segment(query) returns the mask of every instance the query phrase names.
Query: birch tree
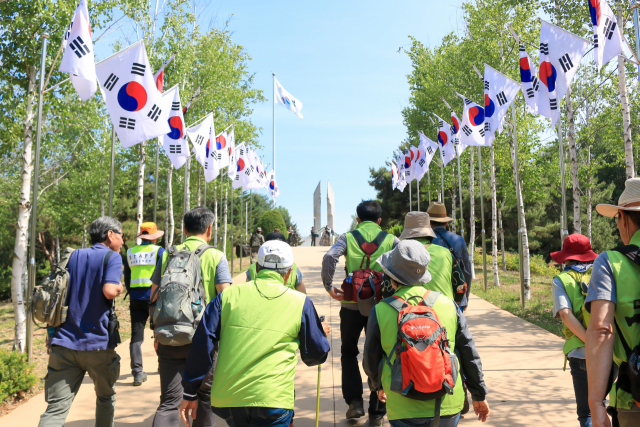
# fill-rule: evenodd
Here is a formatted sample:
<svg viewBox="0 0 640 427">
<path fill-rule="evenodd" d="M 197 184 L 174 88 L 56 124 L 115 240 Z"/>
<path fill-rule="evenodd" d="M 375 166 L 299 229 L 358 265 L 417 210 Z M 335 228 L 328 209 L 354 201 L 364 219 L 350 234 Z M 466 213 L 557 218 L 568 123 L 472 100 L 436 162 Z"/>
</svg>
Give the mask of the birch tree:
<svg viewBox="0 0 640 427">
<path fill-rule="evenodd" d="M 497 202 L 496 204 L 497 196 L 496 188 L 495 165 L 495 151 L 493 146 L 490 146 L 490 153 L 491 195 L 492 215 L 492 267 L 495 286 L 500 286 L 497 257 L 498 257 L 498 251 L 497 240 L 498 236 L 497 217 Z"/>
<path fill-rule="evenodd" d="M 572 193 L 573 197 L 573 223 L 574 233 L 582 234 L 581 213 L 581 203 L 578 170 L 577 152 L 575 130 L 575 118 L 570 87 L 565 96 L 567 120 L 568 126 L 567 133 L 567 137 L 569 144 L 569 154 L 571 166 L 572 184 L 573 189 Z"/>
</svg>

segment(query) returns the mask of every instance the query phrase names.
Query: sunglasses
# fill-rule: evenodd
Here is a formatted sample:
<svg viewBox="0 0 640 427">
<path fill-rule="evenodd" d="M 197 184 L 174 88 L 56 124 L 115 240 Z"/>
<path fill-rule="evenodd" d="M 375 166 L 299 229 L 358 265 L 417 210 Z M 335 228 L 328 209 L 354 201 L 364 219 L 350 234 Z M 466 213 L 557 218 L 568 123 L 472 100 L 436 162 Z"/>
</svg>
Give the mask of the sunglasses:
<svg viewBox="0 0 640 427">
<path fill-rule="evenodd" d="M 112 231 L 114 233 L 118 234 L 123 235 L 123 232 L 115 230 L 109 230 Z"/>
</svg>

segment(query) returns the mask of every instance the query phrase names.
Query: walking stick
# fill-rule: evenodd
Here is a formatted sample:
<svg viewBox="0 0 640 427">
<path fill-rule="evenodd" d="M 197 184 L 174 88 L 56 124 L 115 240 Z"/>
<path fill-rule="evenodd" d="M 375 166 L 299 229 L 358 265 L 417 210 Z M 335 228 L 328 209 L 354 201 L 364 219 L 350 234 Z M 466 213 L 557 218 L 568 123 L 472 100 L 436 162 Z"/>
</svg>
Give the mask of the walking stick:
<svg viewBox="0 0 640 427">
<path fill-rule="evenodd" d="M 318 367 L 317 394 L 316 409 L 316 412 L 315 427 L 318 427 L 319 423 L 319 415 L 320 395 L 320 391 L 321 369 L 321 364 L 319 364 Z M 320 319 L 321 323 L 325 321 L 325 316 L 321 316 Z"/>
</svg>

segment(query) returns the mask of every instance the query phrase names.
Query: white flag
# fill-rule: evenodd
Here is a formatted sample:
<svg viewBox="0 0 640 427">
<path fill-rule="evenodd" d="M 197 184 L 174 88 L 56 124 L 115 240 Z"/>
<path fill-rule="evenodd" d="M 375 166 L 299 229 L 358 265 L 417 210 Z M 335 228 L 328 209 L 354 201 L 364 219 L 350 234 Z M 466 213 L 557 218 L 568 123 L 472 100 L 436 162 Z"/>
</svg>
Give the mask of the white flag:
<svg viewBox="0 0 640 427">
<path fill-rule="evenodd" d="M 587 41 L 543 20 L 542 19 L 540 37 L 540 60 L 539 79 L 541 83 L 539 91 L 538 113 L 552 120 L 554 126 L 560 116 L 560 103 L 567 91 L 583 57 L 589 45 Z"/>
<path fill-rule="evenodd" d="M 413 161 L 415 157 L 415 152 L 409 148 L 404 151 L 404 165 L 403 167 L 405 179 L 407 183 L 411 183 L 415 179 L 414 174 Z"/>
<path fill-rule="evenodd" d="M 82 101 L 85 101 L 91 98 L 97 90 L 96 78 L 96 68 L 94 62 L 94 56 L 91 32 L 91 28 L 87 6 L 85 0 L 80 0 L 64 38 L 63 43 L 64 52 L 59 69 L 59 71 L 69 73 L 71 82 Z"/>
<path fill-rule="evenodd" d="M 215 137 L 215 130 L 213 121 L 212 119 L 211 126 L 209 132 L 209 136 L 206 145 L 206 158 L 204 164 L 202 164 L 204 169 L 204 174 L 206 182 L 209 182 L 216 178 L 219 174 L 220 168 L 221 170 L 219 159 L 218 157 L 219 153 L 213 149 L 214 145 Z"/>
<path fill-rule="evenodd" d="M 168 122 L 171 131 L 162 136 L 164 150 L 174 167 L 178 169 L 184 165 L 189 154 L 189 148 L 185 138 L 184 120 L 180 98 L 178 84 L 163 94 L 163 108 L 170 108 L 170 115 Z"/>
<path fill-rule="evenodd" d="M 186 132 L 193 145 L 192 151 L 196 154 L 196 159 L 203 167 L 208 157 L 208 153 L 207 146 L 210 145 L 210 138 L 211 130 L 213 127 L 214 122 L 213 117 L 213 113 L 209 113 L 200 123 L 191 127 L 186 129 Z"/>
<path fill-rule="evenodd" d="M 394 190 L 397 188 L 399 180 L 398 171 L 398 169 L 395 163 L 390 159 L 388 159 L 389 164 L 391 165 L 392 183 L 392 190 Z"/>
<path fill-rule="evenodd" d="M 414 175 L 416 180 L 420 181 L 428 170 L 428 165 L 426 153 L 424 146 L 421 143 L 416 149 L 417 154 L 414 162 Z"/>
<path fill-rule="evenodd" d="M 468 145 L 461 143 L 460 138 L 461 127 L 460 126 L 460 121 L 454 111 L 450 109 L 451 115 L 452 127 L 451 133 L 455 138 L 456 146 L 458 151 L 457 155 L 460 156 L 468 146 Z"/>
<path fill-rule="evenodd" d="M 274 93 L 274 103 L 282 105 L 289 110 L 295 113 L 298 117 L 302 119 L 303 117 L 300 111 L 302 109 L 303 105 L 299 100 L 294 97 L 282 87 L 278 80 L 274 78 L 275 82 Z"/>
<path fill-rule="evenodd" d="M 443 161 L 443 165 L 445 166 L 452 160 L 456 157 L 456 151 L 454 142 L 454 138 L 452 135 L 452 126 L 447 123 L 442 119 L 436 115 L 435 116 L 438 120 L 438 141 L 440 145 L 441 157 Z"/>
<path fill-rule="evenodd" d="M 519 61 L 520 77 L 523 94 L 528 107 L 529 112 L 533 114 L 538 114 L 538 98 L 540 82 L 537 76 L 537 71 L 535 66 L 521 42 L 519 45 Z"/>
<path fill-rule="evenodd" d="M 241 143 L 236 149 L 236 173 L 232 185 L 234 189 L 242 187 L 244 188 L 253 181 L 254 171 L 254 167 L 251 163 L 249 152 L 244 143 Z"/>
<path fill-rule="evenodd" d="M 429 171 L 429 166 L 435 154 L 439 147 L 439 145 L 423 134 L 425 133 L 419 132 L 420 145 L 421 149 L 425 152 L 426 166 L 426 170 Z"/>
<path fill-rule="evenodd" d="M 404 192 L 403 191 L 407 185 L 407 181 L 406 181 L 404 172 L 400 172 L 399 170 L 398 177 L 398 181 L 397 186 L 396 188 L 402 192 Z M 397 168 L 400 168 L 400 164 L 399 165 L 398 163 Z"/>
<path fill-rule="evenodd" d="M 102 95 L 104 99 L 114 127 L 122 145 L 126 148 L 150 139 L 169 133 L 171 130 L 168 124 L 170 110 L 162 107 L 162 96 L 156 88 L 144 43 L 140 41 L 96 65 L 96 71 Z"/>
<path fill-rule="evenodd" d="M 484 115 L 484 109 L 474 102 L 459 93 L 457 94 L 463 99 L 464 105 L 463 115 L 460 134 L 459 136 L 460 142 L 463 146 L 485 146 Z"/>
<path fill-rule="evenodd" d="M 589 10 L 594 33 L 595 59 L 599 70 L 612 59 L 623 53 L 623 42 L 616 16 L 612 11 L 606 0 L 587 0 Z"/>
<path fill-rule="evenodd" d="M 236 153 L 237 147 L 235 147 L 235 138 L 234 136 L 233 142 L 233 146 L 229 145 L 229 151 L 228 149 L 229 155 L 229 160 L 227 174 L 230 179 L 234 179 L 237 171 L 237 162 Z"/>
<path fill-rule="evenodd" d="M 215 136 L 215 144 L 213 144 L 214 157 L 216 158 L 219 163 L 220 168 L 227 167 L 229 163 L 228 146 L 228 134 L 224 131 Z"/>
<path fill-rule="evenodd" d="M 247 186 L 243 187 L 245 190 L 258 189 L 267 189 L 268 185 L 267 181 L 268 177 L 263 167 L 262 162 L 254 150 L 249 150 L 249 156 L 252 164 L 254 168 L 254 172 L 252 180 Z"/>
<path fill-rule="evenodd" d="M 495 132 L 502 133 L 503 123 L 509 107 L 514 100 L 520 89 L 520 84 L 489 66 L 485 64 L 484 77 L 484 90 L 485 104 L 484 108 L 485 118 L 485 144 L 490 147 L 495 139 Z"/>
<path fill-rule="evenodd" d="M 223 157 L 221 167 L 225 167 L 232 163 L 232 155 L 235 148 L 235 127 L 232 127 L 230 132 L 228 132 L 227 136 L 226 157 Z"/>
<path fill-rule="evenodd" d="M 170 57 L 155 74 L 154 77 L 154 81 L 156 82 L 156 86 L 159 92 L 163 94 L 164 74 L 164 70 L 167 65 L 173 60 L 177 53 L 172 54 Z"/>
<path fill-rule="evenodd" d="M 268 188 L 269 194 L 274 202 L 275 202 L 276 199 L 280 194 L 279 188 L 276 179 L 275 169 L 270 172 L 269 177 L 269 181 Z"/>
</svg>

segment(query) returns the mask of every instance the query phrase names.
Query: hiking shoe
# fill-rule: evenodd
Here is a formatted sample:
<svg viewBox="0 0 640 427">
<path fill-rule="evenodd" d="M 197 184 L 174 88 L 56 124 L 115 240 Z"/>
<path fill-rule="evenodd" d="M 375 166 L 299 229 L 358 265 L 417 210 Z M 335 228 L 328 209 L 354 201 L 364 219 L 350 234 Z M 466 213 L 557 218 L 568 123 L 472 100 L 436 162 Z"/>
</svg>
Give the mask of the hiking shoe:
<svg viewBox="0 0 640 427">
<path fill-rule="evenodd" d="M 384 416 L 376 415 L 370 415 L 369 418 L 369 425 L 378 427 L 383 425 L 384 423 Z"/>
<path fill-rule="evenodd" d="M 134 377 L 133 385 L 136 386 L 141 386 L 143 382 L 147 381 L 147 375 L 145 372 L 141 372 L 137 374 Z"/>
<path fill-rule="evenodd" d="M 364 409 L 363 406 L 363 401 L 361 400 L 354 400 L 350 405 L 349 403 L 349 408 L 346 414 L 346 418 L 349 419 L 355 418 L 359 418 L 365 415 Z"/>
</svg>

